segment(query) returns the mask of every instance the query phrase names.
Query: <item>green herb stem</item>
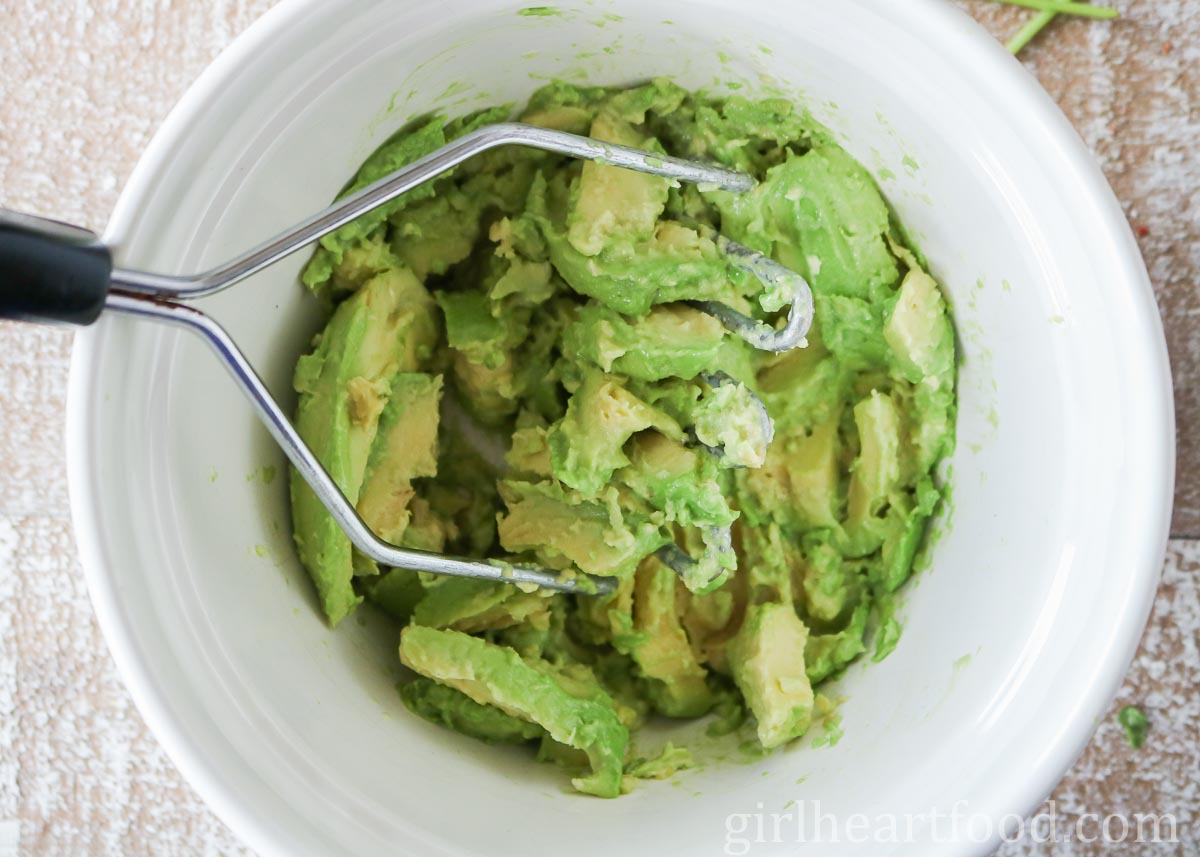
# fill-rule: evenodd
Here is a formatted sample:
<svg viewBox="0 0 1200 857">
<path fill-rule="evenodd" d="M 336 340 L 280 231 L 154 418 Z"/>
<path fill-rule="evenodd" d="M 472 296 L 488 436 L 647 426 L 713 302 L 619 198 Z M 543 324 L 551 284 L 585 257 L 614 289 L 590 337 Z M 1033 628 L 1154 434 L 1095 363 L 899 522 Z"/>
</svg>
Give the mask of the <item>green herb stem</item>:
<svg viewBox="0 0 1200 857">
<path fill-rule="evenodd" d="M 1056 18 L 1059 13 L 1051 11 L 1041 11 L 1013 35 L 1006 46 L 1015 57 L 1031 42 Z"/>
<path fill-rule="evenodd" d="M 1092 19 L 1111 19 L 1119 17 L 1119 12 L 1113 7 L 1093 6 L 1086 3 L 1070 0 L 993 0 L 993 2 L 1000 2 L 1032 9 L 1042 12 L 1069 14 Z"/>
<path fill-rule="evenodd" d="M 1119 712 L 1117 720 L 1125 729 L 1130 746 L 1134 748 L 1139 748 L 1144 744 L 1149 726 L 1148 718 L 1137 706 L 1124 706 Z"/>
</svg>

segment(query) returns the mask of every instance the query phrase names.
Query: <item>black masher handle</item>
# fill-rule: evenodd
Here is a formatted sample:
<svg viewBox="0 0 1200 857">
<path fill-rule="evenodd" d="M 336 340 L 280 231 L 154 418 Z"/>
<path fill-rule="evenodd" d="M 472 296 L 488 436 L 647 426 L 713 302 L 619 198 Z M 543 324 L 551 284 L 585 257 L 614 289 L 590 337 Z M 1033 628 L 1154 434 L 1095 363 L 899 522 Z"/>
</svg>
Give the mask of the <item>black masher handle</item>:
<svg viewBox="0 0 1200 857">
<path fill-rule="evenodd" d="M 113 265 L 110 251 L 89 231 L 52 220 L 0 209 L 0 318 L 34 322 L 88 325 L 95 321 L 103 309 L 109 290 Z"/>
</svg>

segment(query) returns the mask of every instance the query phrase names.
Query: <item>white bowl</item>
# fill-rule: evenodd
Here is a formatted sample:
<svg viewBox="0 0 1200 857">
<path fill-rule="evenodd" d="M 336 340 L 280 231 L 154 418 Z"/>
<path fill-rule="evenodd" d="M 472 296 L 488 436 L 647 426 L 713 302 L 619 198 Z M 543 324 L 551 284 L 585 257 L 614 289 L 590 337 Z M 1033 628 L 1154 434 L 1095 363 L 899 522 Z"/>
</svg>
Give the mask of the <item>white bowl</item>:
<svg viewBox="0 0 1200 857">
<path fill-rule="evenodd" d="M 782 812 L 791 799 L 839 819 L 955 811 L 979 816 L 971 830 L 915 820 L 901 845 L 797 842 L 802 833 L 785 824 L 781 843 L 751 842 L 751 854 L 987 854 L 996 843 L 1003 815 L 1031 811 L 1083 747 L 1125 672 L 1147 617 L 1166 541 L 1173 467 L 1172 401 L 1163 335 L 1144 268 L 1121 211 L 1082 143 L 1035 81 L 971 20 L 939 0 L 840 0 L 836 3 L 765 0 L 569 0 L 562 15 L 520 16 L 521 0 L 289 0 L 263 17 L 201 77 L 155 138 L 124 193 L 108 234 L 124 264 L 165 272 L 195 271 L 256 243 L 327 203 L 367 154 L 414 112 L 520 101 L 552 75 L 614 84 L 667 73 L 688 86 L 774 88 L 805 102 L 877 176 L 952 297 L 964 354 L 952 518 L 927 570 L 907 589 L 901 645 L 885 662 L 856 665 L 840 683 L 844 737 L 833 747 L 798 746 L 754 764 L 711 766 L 609 803 L 568 793 L 561 773 L 513 749 L 490 748 L 410 717 L 396 695 L 395 632 L 373 620 L 328 631 L 290 547 L 285 479 L 263 479 L 264 464 L 283 472 L 283 460 L 212 356 L 187 334 L 111 317 L 79 337 L 71 373 L 69 446 L 73 507 L 89 588 L 107 640 L 143 715 L 178 766 L 227 823 L 262 854 L 530 855 L 569 852 L 573 856 L 742 854 L 739 813 Z M 290 368 L 320 319 L 296 282 L 300 255 L 207 303 L 288 403 Z"/>
</svg>

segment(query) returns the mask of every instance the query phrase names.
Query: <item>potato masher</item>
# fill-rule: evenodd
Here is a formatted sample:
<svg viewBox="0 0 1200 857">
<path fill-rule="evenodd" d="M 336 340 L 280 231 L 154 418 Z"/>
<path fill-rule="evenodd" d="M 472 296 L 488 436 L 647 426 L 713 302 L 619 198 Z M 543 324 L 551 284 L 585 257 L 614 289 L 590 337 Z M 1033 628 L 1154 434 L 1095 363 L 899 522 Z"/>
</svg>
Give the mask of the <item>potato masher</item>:
<svg viewBox="0 0 1200 857">
<path fill-rule="evenodd" d="M 180 276 L 156 274 L 114 267 L 110 250 L 90 231 L 50 220 L 0 209 L 0 317 L 26 321 L 89 325 L 105 310 L 176 325 L 197 334 L 212 348 L 253 405 L 257 415 L 293 465 L 358 550 L 382 566 L 454 576 L 535 585 L 557 591 L 599 594 L 613 590 L 612 579 L 584 576 L 566 579 L 551 570 L 496 561 L 450 557 L 401 547 L 383 541 L 370 530 L 298 433 L 233 340 L 217 322 L 185 300 L 216 294 L 323 237 L 361 215 L 446 172 L 476 154 L 501 146 L 519 145 L 732 192 L 746 192 L 757 184 L 751 175 L 520 123 L 500 123 L 475 130 L 343 199 L 239 257 L 201 274 Z M 720 304 L 693 302 L 756 348 L 775 352 L 788 350 L 804 341 L 813 319 L 812 293 L 803 278 L 760 254 L 717 235 L 719 247 L 732 264 L 793 296 L 786 325 L 777 330 Z"/>
</svg>

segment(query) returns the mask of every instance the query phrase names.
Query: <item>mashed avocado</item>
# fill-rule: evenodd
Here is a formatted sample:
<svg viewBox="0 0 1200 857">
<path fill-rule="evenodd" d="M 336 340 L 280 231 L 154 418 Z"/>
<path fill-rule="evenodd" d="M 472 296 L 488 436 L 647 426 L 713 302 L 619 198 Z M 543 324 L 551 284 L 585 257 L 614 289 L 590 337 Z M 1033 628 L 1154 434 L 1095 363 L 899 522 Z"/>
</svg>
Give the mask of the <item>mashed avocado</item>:
<svg viewBox="0 0 1200 857">
<path fill-rule="evenodd" d="M 421 549 L 495 558 L 617 578 L 612 596 L 580 597 L 378 567 L 359 555 L 297 475 L 291 479 L 295 541 L 333 626 L 367 598 L 399 623 L 401 661 L 419 676 L 404 686 L 402 699 L 419 716 L 487 742 L 540 743 L 540 755 L 572 769 L 579 790 L 609 798 L 665 768 L 635 757 L 630 737 L 649 716 L 737 721 L 741 709 L 763 749 L 781 747 L 805 733 L 822 703 L 814 689 L 864 652 L 873 633 L 880 652 L 895 644 L 894 593 L 905 581 L 941 493 L 933 472 L 954 445 L 955 336 L 943 294 L 910 247 L 870 175 L 805 113 L 784 100 L 712 99 L 659 80 L 623 90 L 552 84 L 535 93 L 519 120 L 684 157 L 710 160 L 756 175 L 760 185 L 741 196 L 515 147 L 489 152 L 323 238 L 302 279 L 334 308 L 326 328 L 295 369 L 299 429 L 369 525 L 388 541 Z M 780 301 L 717 250 L 712 230 L 774 258 L 810 281 L 817 317 L 807 346 L 778 356 L 758 352 L 686 301 L 716 301 L 771 324 Z M 350 193 L 479 126 L 511 117 L 500 107 L 457 119 L 428 118 L 409 125 L 370 157 L 346 188 Z M 506 449 L 502 462 L 478 451 Z"/>
</svg>

